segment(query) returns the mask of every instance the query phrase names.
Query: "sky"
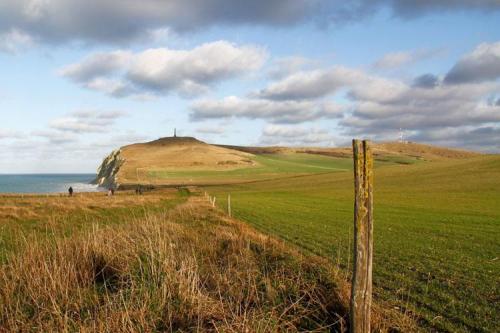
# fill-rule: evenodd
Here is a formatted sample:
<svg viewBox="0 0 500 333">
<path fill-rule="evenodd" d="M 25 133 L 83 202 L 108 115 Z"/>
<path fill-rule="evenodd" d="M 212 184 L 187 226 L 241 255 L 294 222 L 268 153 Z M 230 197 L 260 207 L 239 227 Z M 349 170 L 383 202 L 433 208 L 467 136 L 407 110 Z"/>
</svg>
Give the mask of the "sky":
<svg viewBox="0 0 500 333">
<path fill-rule="evenodd" d="M 442 0 L 362 0 L 348 1 L 326 0 L 141 0 L 0 0 L 0 173 L 93 173 L 106 155 L 123 145 L 171 136 L 175 127 L 178 135 L 191 136 L 210 143 L 241 145 L 347 146 L 352 138 L 392 141 L 398 140 L 402 131 L 405 140 L 500 154 L 500 0 Z"/>
</svg>

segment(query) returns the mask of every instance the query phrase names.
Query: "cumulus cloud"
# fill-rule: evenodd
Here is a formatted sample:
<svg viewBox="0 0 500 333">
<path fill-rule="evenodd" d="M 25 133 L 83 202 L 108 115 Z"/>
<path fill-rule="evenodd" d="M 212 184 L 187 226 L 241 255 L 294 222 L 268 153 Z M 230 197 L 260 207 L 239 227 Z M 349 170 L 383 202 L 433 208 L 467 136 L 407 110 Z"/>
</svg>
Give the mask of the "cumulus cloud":
<svg viewBox="0 0 500 333">
<path fill-rule="evenodd" d="M 195 96 L 209 90 L 210 85 L 226 79 L 230 79 L 261 68 L 267 57 L 267 52 L 260 47 L 248 45 L 239 46 L 225 41 L 217 41 L 203 44 L 191 50 L 176 50 L 164 48 L 149 49 L 138 53 L 133 53 L 125 51 L 118 51 L 106 53 L 98 53 L 90 56 L 78 63 L 69 65 L 60 70 L 59 74 L 86 88 L 103 92 L 114 97 L 121 97 L 141 94 L 145 93 L 159 95 L 175 92 L 184 96 Z"/>
<path fill-rule="evenodd" d="M 10 130 L 8 129 L 4 129 L 0 128 L 0 140 L 13 139 L 23 138 L 23 134 L 21 132 L 17 131 Z"/>
<path fill-rule="evenodd" d="M 412 64 L 435 56 L 441 53 L 442 51 L 438 49 L 431 49 L 427 50 L 403 51 L 389 53 L 385 55 L 373 64 L 373 68 L 381 70 L 385 70 L 398 68 L 403 66 Z"/>
<path fill-rule="evenodd" d="M 291 2 L 287 0 L 258 0 L 249 2 L 242 0 L 195 0 L 173 1 L 144 0 L 139 2 L 131 0 L 3 0 L 0 9 L 0 30 L 15 28 L 34 36 L 41 41 L 58 42 L 80 40 L 106 42 L 121 42 L 144 36 L 161 28 L 167 27 L 178 32 L 197 30 L 217 24 L 260 24 L 277 26 L 294 24 L 311 17 L 319 10 L 322 0 L 298 0 Z"/>
<path fill-rule="evenodd" d="M 61 131 L 41 130 L 35 130 L 30 134 L 35 137 L 40 137 L 46 139 L 49 144 L 56 145 L 73 144 L 79 141 L 78 137 L 67 131 Z"/>
<path fill-rule="evenodd" d="M 33 41 L 30 35 L 16 29 L 10 29 L 12 30 L 1 32 L 0 30 L 0 51 L 8 53 L 16 53 L 21 50 L 32 45 Z"/>
<path fill-rule="evenodd" d="M 79 111 L 70 114 L 64 117 L 54 119 L 49 124 L 49 128 L 63 132 L 75 134 L 92 133 L 103 133 L 113 125 L 117 119 L 126 115 L 125 113 L 118 111 L 109 112 L 89 111 Z M 50 137 L 50 135 L 45 132 L 38 136 Z M 61 134 L 54 134 L 54 137 Z"/>
<path fill-rule="evenodd" d="M 335 146 L 335 137 L 328 132 L 327 130 L 318 128 L 309 128 L 297 126 L 270 125 L 265 127 L 259 139 L 259 145 L 282 146 Z"/>
<path fill-rule="evenodd" d="M 301 70 L 276 81 L 266 87 L 243 98 L 232 96 L 217 100 L 203 100 L 194 102 L 191 106 L 191 119 L 198 120 L 203 119 L 232 118 L 262 119 L 274 124 L 296 124 L 321 119 L 336 119 L 344 136 L 364 136 L 380 140 L 394 140 L 398 138 L 399 129 L 404 128 L 412 138 L 428 142 L 444 142 L 430 134 L 441 129 L 454 128 L 455 132 L 464 134 L 462 140 L 458 135 L 450 136 L 453 146 L 480 144 L 480 140 L 471 138 L 486 135 L 488 128 L 493 138 L 500 121 L 499 82 L 494 80 L 465 82 L 461 84 L 448 84 L 439 76 L 431 73 L 423 74 L 408 81 L 376 75 L 354 68 L 336 66 L 328 68 L 309 70 Z M 498 145 L 492 140 L 484 140 L 478 149 L 495 150 Z M 466 56 L 453 67 L 454 69 L 471 57 Z M 340 97 L 349 101 L 339 104 L 335 102 Z M 465 142 L 470 137 L 470 143 Z M 483 46 L 475 49 L 482 50 Z"/>
<path fill-rule="evenodd" d="M 0 33 L 16 30 L 41 42 L 56 43 L 76 41 L 114 43 L 122 43 L 152 35 L 157 31 L 168 29 L 180 33 L 188 31 L 201 30 L 211 26 L 222 25 L 247 25 L 288 26 L 303 22 L 317 22 L 322 25 L 339 24 L 356 21 L 375 14 L 380 10 L 387 10 L 397 17 L 410 18 L 432 12 L 463 10 L 481 10 L 488 12 L 500 10 L 500 3 L 495 0 L 474 1 L 470 0 L 451 1 L 447 0 L 431 1 L 405 0 L 400 1 L 384 0 L 357 0 L 353 1 L 325 0 L 253 0 L 194 0 L 172 1 L 145 0 L 139 1 L 131 0 L 4 0 L 0 4 Z"/>
<path fill-rule="evenodd" d="M 301 71 L 288 76 L 283 79 L 271 84 L 254 95 L 260 98 L 275 100 L 297 100 L 312 99 L 326 96 L 334 93 L 343 87 L 347 85 L 363 79 L 366 75 L 360 71 L 339 66 L 328 69 L 321 69 L 306 71 Z"/>
<path fill-rule="evenodd" d="M 69 132 L 54 130 L 38 130 L 15 140 L 4 143 L 0 140 L 0 167 L 4 172 L 19 173 L 62 172 L 79 172 L 86 173 L 95 172 L 97 167 L 112 150 L 127 144 L 148 141 L 153 138 L 141 135 L 133 131 L 123 131 L 118 129 L 113 131 L 113 135 L 107 135 L 105 140 L 81 140 L 81 136 Z M 23 161 L 17 164 L 16 161 Z"/>
<path fill-rule="evenodd" d="M 477 46 L 471 53 L 466 55 L 452 67 L 445 77 L 444 82 L 450 84 L 460 84 L 474 82 L 479 82 L 492 81 L 500 78 L 500 41 L 493 43 L 483 43 Z"/>
<path fill-rule="evenodd" d="M 304 67 L 313 65 L 315 63 L 313 60 L 300 56 L 290 56 L 276 59 L 270 64 L 270 68 L 268 71 L 268 76 L 273 79 L 281 79 L 292 74 L 297 72 L 303 69 Z"/>
<path fill-rule="evenodd" d="M 370 75 L 360 70 L 341 66 L 337 66 L 332 68 L 320 69 L 298 72 L 274 83 L 263 89 L 255 95 L 261 98 L 273 100 L 308 100 L 322 98 L 336 93 L 343 88 L 350 88 L 350 95 L 356 99 L 367 98 L 382 100 L 390 98 L 399 93 L 405 87 L 400 82 L 383 78 L 382 77 Z"/>
<path fill-rule="evenodd" d="M 209 99 L 196 101 L 191 105 L 191 110 L 190 119 L 195 120 L 229 118 L 266 119 L 272 122 L 279 123 L 298 123 L 310 120 L 315 120 L 321 118 L 339 118 L 342 114 L 343 106 L 329 102 L 295 101 L 276 101 L 263 99 L 245 98 L 241 98 L 234 96 L 230 96 L 219 100 L 213 100 Z"/>
<path fill-rule="evenodd" d="M 60 75 L 70 78 L 76 82 L 82 83 L 86 83 L 94 79 L 104 76 L 116 73 L 124 67 L 127 67 L 133 56 L 131 52 L 118 50 L 118 51 L 103 53 L 97 53 L 89 56 L 79 63 L 69 65 L 63 68 L 59 71 Z"/>
<path fill-rule="evenodd" d="M 413 81 L 413 85 L 414 87 L 425 88 L 435 88 L 439 83 L 439 79 L 436 75 L 429 73 L 428 73 L 416 77 Z"/>
<path fill-rule="evenodd" d="M 500 127 L 491 125 L 487 126 L 475 127 L 466 126 L 457 128 L 455 127 L 445 127 L 437 129 L 432 129 L 424 130 L 412 136 L 411 139 L 417 141 L 430 142 L 444 146 L 452 146 L 477 150 L 487 152 L 500 152 Z"/>
<path fill-rule="evenodd" d="M 407 138 L 410 140 L 490 151 L 498 151 L 498 144 L 486 137 L 481 141 L 478 137 L 487 133 L 478 130 L 500 122 L 500 106 L 485 102 L 486 98 L 500 88 L 498 84 L 488 83 L 478 84 L 449 85 L 439 84 L 433 88 L 413 86 L 408 86 L 398 94 L 389 99 L 382 101 L 373 100 L 369 98 L 362 98 L 354 101 L 353 112 L 343 118 L 340 122 L 340 126 L 344 128 L 344 134 L 353 136 L 360 135 L 379 140 L 397 140 L 399 128 L 405 129 L 408 133 Z M 438 138 L 435 134 L 441 132 L 447 139 Z M 470 141 L 471 136 L 477 137 Z M 453 127 L 453 131 L 448 130 Z"/>
</svg>

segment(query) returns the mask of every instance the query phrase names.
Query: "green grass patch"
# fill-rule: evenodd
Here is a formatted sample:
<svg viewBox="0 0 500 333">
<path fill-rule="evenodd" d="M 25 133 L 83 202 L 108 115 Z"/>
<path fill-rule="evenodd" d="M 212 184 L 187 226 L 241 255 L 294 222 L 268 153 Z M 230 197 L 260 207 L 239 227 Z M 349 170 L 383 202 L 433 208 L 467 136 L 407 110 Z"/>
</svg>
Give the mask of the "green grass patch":
<svg viewBox="0 0 500 333">
<path fill-rule="evenodd" d="M 441 331 L 496 331 L 496 316 L 500 311 L 499 300 L 500 294 L 500 242 L 500 156 L 492 156 L 465 160 L 385 166 L 375 170 L 375 239 L 374 272 L 375 297 L 380 302 L 388 303 L 416 314 L 423 328 Z M 233 215 L 250 223 L 262 231 L 279 236 L 309 251 L 328 258 L 348 274 L 351 268 L 353 201 L 353 187 L 352 172 L 336 172 L 248 184 L 221 186 L 207 189 L 212 195 L 216 195 L 218 204 L 225 209 L 227 193 L 231 193 Z"/>
<path fill-rule="evenodd" d="M 256 166 L 252 167 L 224 170 L 155 170 L 148 171 L 147 176 L 150 180 L 157 182 L 162 182 L 167 181 L 173 183 L 202 184 L 240 183 L 247 182 L 265 180 L 305 175 L 325 173 L 345 171 L 352 168 L 352 159 L 327 156 L 318 154 L 296 153 L 282 153 L 280 154 L 267 154 L 255 155 L 252 159 L 256 162 Z M 396 157 L 385 157 L 376 161 L 377 166 L 383 165 L 402 164 L 411 164 L 419 162 L 409 157 L 401 156 Z"/>
<path fill-rule="evenodd" d="M 209 183 L 226 182 L 246 182 L 256 180 L 272 179 L 299 175 L 343 171 L 348 169 L 351 163 L 348 159 L 327 157 L 327 156 L 304 154 L 267 154 L 254 156 L 254 161 L 259 164 L 254 167 L 243 168 L 228 170 L 200 170 L 178 171 L 155 170 L 148 173 L 149 178 L 160 180 L 169 180 L 173 182 L 183 180 L 187 182 L 198 183 L 211 182 Z"/>
</svg>

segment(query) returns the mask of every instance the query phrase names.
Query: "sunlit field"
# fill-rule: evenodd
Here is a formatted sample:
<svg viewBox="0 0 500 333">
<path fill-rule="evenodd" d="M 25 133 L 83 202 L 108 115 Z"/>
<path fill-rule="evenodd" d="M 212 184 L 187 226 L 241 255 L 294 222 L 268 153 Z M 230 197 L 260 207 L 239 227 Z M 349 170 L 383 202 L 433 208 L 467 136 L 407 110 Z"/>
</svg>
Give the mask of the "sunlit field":
<svg viewBox="0 0 500 333">
<path fill-rule="evenodd" d="M 498 256 L 500 247 L 500 157 L 487 156 L 478 158 L 380 167 L 375 170 L 375 232 L 374 279 L 376 299 L 415 316 L 423 327 L 447 331 L 496 331 L 498 307 L 500 263 Z M 233 215 L 264 232 L 279 236 L 305 250 L 326 257 L 348 275 L 352 253 L 353 187 L 352 172 L 345 171 L 248 184 L 205 188 L 211 195 L 215 195 L 221 209 L 226 209 L 227 193 L 231 194 Z M 338 166 L 337 161 L 333 160 L 331 166 Z"/>
</svg>

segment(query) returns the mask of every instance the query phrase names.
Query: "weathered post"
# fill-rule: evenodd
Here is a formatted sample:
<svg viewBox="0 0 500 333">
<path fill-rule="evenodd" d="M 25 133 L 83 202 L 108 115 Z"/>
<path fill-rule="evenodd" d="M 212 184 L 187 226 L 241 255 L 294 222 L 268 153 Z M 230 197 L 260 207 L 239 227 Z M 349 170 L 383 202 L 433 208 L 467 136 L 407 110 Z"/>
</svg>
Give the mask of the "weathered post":
<svg viewBox="0 0 500 333">
<path fill-rule="evenodd" d="M 352 286 L 350 310 L 350 331 L 353 333 L 366 333 L 370 332 L 370 317 L 372 297 L 372 268 L 373 246 L 373 160 L 370 142 L 365 140 L 362 143 L 358 140 L 353 140 L 354 178 L 355 191 L 354 214 L 354 267 L 352 279 Z"/>
<path fill-rule="evenodd" d="M 215 207 L 216 198 L 214 195 L 212 203 L 212 207 Z"/>
<path fill-rule="evenodd" d="M 227 205 L 228 212 L 228 216 L 231 217 L 231 196 L 232 195 L 228 194 Z"/>
</svg>

